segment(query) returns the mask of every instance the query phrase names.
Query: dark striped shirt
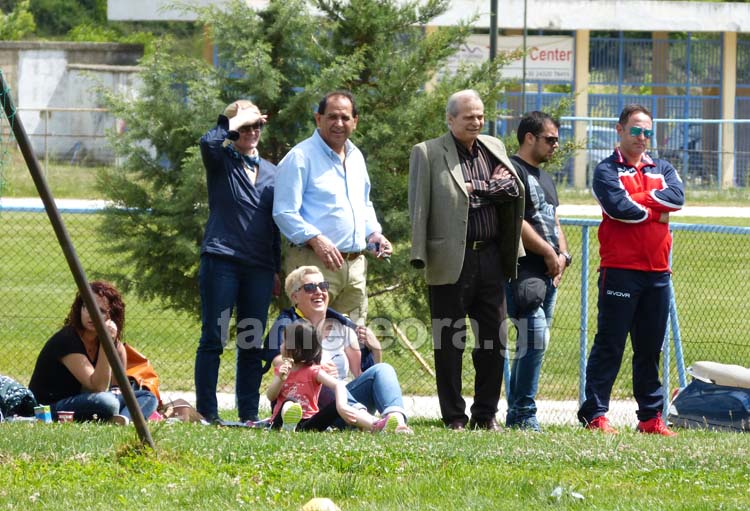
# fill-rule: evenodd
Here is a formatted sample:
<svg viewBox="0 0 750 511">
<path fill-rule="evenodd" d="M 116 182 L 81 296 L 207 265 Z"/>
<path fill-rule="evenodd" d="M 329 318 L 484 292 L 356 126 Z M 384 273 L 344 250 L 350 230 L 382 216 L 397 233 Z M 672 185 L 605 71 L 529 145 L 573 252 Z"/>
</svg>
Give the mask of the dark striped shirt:
<svg viewBox="0 0 750 511">
<path fill-rule="evenodd" d="M 503 202 L 519 197 L 519 191 L 515 179 L 491 179 L 493 172 L 498 166 L 506 168 L 482 143 L 477 140 L 470 151 L 454 137 L 465 182 L 471 182 L 474 190 L 469 196 L 469 209 L 467 233 L 467 242 L 478 241 L 487 241 L 499 238 L 500 228 L 496 206 L 499 202 Z"/>
</svg>

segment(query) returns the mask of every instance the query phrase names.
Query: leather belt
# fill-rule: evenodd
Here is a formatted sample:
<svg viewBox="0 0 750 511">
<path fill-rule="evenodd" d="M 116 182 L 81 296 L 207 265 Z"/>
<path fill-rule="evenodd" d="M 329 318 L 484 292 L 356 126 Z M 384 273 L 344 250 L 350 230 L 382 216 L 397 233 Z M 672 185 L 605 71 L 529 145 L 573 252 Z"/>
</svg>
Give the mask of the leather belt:
<svg viewBox="0 0 750 511">
<path fill-rule="evenodd" d="M 494 240 L 482 240 L 478 241 L 467 241 L 467 248 L 474 251 L 481 251 L 487 248 L 494 243 Z"/>
<path fill-rule="evenodd" d="M 344 252 L 340 252 L 344 260 L 351 261 L 355 260 L 356 259 L 360 256 L 364 254 L 364 251 L 361 251 L 357 252 L 352 252 L 348 253 Z M 305 248 L 312 251 L 313 249 L 308 245 L 297 245 L 289 244 L 292 246 L 299 246 L 303 248 Z"/>
<path fill-rule="evenodd" d="M 352 261 L 356 259 L 364 253 L 361 250 L 360 252 L 356 252 L 348 253 L 341 252 L 342 257 L 346 260 L 348 261 Z"/>
</svg>

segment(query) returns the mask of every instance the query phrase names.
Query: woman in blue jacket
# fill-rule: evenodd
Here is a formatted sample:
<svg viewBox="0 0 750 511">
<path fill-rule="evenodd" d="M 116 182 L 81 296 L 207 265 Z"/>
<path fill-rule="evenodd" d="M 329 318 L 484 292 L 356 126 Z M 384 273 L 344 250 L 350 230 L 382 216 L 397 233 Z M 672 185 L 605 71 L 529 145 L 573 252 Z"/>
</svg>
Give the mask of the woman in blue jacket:
<svg viewBox="0 0 750 511">
<path fill-rule="evenodd" d="M 237 330 L 236 401 L 240 421 L 257 420 L 260 382 L 262 377 L 261 358 L 262 338 L 272 295 L 280 292 L 278 273 L 280 269 L 280 234 L 272 219 L 275 172 L 276 166 L 259 157 L 257 147 L 267 118 L 251 101 L 239 100 L 229 104 L 215 126 L 200 139 L 200 149 L 206 172 L 209 207 L 209 216 L 202 245 L 199 278 L 201 301 L 202 331 L 196 355 L 195 374 L 197 410 L 209 421 L 219 421 L 216 393 L 221 354 L 228 339 L 230 317 L 235 306 Z"/>
</svg>

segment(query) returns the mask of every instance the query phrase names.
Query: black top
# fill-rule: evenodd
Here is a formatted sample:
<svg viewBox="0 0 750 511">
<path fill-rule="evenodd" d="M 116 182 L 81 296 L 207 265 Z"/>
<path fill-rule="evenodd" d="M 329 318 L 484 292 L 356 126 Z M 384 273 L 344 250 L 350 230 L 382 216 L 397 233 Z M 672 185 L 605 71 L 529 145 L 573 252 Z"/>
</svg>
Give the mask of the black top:
<svg viewBox="0 0 750 511">
<path fill-rule="evenodd" d="M 65 398 L 80 394 L 83 390 L 81 384 L 60 360 L 68 354 L 80 353 L 88 357 L 84 343 L 78 334 L 72 326 L 65 326 L 50 338 L 42 349 L 37 359 L 35 368 L 28 386 L 40 404 L 51 404 Z M 92 365 L 96 366 L 96 359 L 91 361 Z"/>
<path fill-rule="evenodd" d="M 559 253 L 559 233 L 556 222 L 556 210 L 559 205 L 555 184 L 552 178 L 547 172 L 531 165 L 516 155 L 510 157 L 515 166 L 525 187 L 525 205 L 524 220 L 528 222 L 539 235 L 554 247 L 555 251 Z M 526 251 L 526 256 L 519 258 L 519 264 L 521 268 L 539 273 L 546 273 L 546 267 L 543 256 Z"/>
</svg>

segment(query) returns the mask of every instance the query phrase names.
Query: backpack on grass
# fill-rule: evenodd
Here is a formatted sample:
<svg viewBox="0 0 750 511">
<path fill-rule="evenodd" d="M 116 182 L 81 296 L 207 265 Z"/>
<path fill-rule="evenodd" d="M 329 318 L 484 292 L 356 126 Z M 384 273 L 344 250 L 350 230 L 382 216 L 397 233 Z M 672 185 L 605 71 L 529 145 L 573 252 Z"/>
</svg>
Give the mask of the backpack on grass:
<svg viewBox="0 0 750 511">
<path fill-rule="evenodd" d="M 148 390 L 156 396 L 160 406 L 162 405 L 159 389 L 160 381 L 159 377 L 148 358 L 130 345 L 126 343 L 124 345 L 127 356 L 127 362 L 126 373 L 134 389 L 139 390 Z"/>
<path fill-rule="evenodd" d="M 27 417 L 34 417 L 34 407 L 37 406 L 37 402 L 32 392 L 21 384 L 9 377 L 0 375 L 0 416 L 9 417 L 16 415 Z"/>
<path fill-rule="evenodd" d="M 719 385 L 699 379 L 695 379 L 677 394 L 670 404 L 668 418 L 674 425 L 679 427 L 733 431 L 750 431 L 750 389 L 741 387 Z"/>
</svg>

